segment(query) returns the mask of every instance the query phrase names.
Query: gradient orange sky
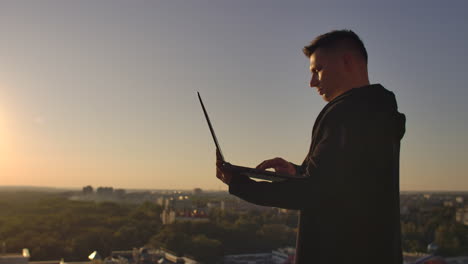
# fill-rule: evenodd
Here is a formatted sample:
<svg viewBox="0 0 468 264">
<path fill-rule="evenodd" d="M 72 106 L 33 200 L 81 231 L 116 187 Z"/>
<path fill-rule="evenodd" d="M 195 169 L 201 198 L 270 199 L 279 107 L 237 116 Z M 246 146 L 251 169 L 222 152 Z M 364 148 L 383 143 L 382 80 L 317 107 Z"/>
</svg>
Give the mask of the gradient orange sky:
<svg viewBox="0 0 468 264">
<path fill-rule="evenodd" d="M 359 7 L 343 1 L 316 2 L 312 1 L 103 1 L 16 1 L 2 2 L 0 13 L 0 185 L 24 185 L 60 187 L 111 186 L 118 188 L 173 189 L 226 189 L 214 176 L 215 149 L 196 96 L 196 91 L 200 91 L 212 120 L 226 158 L 234 164 L 254 166 L 266 159 L 278 156 L 300 164 L 308 151 L 313 122 L 325 103 L 314 90 L 307 87 L 309 76 L 307 61 L 300 49 L 317 35 L 333 29 L 350 28 L 360 35 L 368 50 L 371 83 L 380 83 L 396 94 L 400 111 L 407 115 L 407 133 L 402 141 L 401 164 L 401 190 L 468 190 L 466 172 L 468 127 L 465 80 L 467 36 L 459 30 L 468 24 L 465 12 L 467 5 L 464 1 L 452 1 L 448 4 L 435 1 L 396 1 L 388 2 L 362 1 Z"/>
</svg>

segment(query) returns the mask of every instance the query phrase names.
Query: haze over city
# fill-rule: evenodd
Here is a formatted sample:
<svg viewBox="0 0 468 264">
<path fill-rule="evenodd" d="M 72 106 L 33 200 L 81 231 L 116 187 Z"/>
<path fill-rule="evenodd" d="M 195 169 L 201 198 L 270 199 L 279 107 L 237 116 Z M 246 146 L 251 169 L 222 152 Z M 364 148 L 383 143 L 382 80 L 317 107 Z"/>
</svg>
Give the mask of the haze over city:
<svg viewBox="0 0 468 264">
<path fill-rule="evenodd" d="M 313 122 L 325 103 L 316 90 L 308 87 L 309 76 L 308 61 L 300 50 L 316 36 L 334 29 L 352 29 L 362 38 L 369 54 L 370 83 L 379 83 L 396 94 L 400 111 L 407 116 L 407 132 L 402 141 L 400 184 L 402 190 L 468 190 L 467 162 L 468 107 L 464 100 L 468 97 L 464 76 L 468 65 L 466 24 L 467 1 L 394 1 L 390 2 L 365 0 L 355 4 L 344 1 L 113 1 L 3 1 L 0 7 L 0 185 L 50 186 L 55 187 L 112 186 L 120 188 L 169 189 L 226 189 L 215 177 L 215 149 L 195 93 L 201 93 L 227 160 L 235 164 L 253 167 L 265 159 L 278 156 L 299 164 L 308 152 Z"/>
</svg>

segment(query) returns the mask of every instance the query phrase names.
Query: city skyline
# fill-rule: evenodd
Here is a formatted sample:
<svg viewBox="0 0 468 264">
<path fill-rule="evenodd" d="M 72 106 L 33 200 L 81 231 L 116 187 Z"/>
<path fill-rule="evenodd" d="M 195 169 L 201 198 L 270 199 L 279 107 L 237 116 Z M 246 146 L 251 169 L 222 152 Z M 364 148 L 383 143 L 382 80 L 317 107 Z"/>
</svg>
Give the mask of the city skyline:
<svg viewBox="0 0 468 264">
<path fill-rule="evenodd" d="M 369 54 L 369 72 L 371 83 L 379 83 L 396 94 L 400 112 L 407 116 L 407 132 L 402 141 L 400 179 L 401 190 L 468 190 L 467 161 L 468 107 L 464 101 L 468 93 L 463 87 L 468 58 L 464 50 L 468 41 L 462 30 L 468 22 L 464 12 L 468 4 L 462 1 L 452 1 L 448 4 L 435 1 L 391 2 L 361 1 L 359 6 L 343 1 L 318 2 L 304 1 L 170 1 L 75 1 L 4 1 L 0 6 L 0 59 L 0 185 L 19 185 L 79 188 L 88 185 L 130 189 L 227 189 L 215 176 L 215 149 L 196 95 L 200 91 L 227 160 L 235 164 L 253 167 L 265 159 L 281 157 L 299 164 L 308 152 L 313 121 L 325 104 L 315 90 L 308 87 L 309 76 L 308 61 L 300 50 L 316 36 L 334 29 L 352 29 L 362 38 Z"/>
</svg>

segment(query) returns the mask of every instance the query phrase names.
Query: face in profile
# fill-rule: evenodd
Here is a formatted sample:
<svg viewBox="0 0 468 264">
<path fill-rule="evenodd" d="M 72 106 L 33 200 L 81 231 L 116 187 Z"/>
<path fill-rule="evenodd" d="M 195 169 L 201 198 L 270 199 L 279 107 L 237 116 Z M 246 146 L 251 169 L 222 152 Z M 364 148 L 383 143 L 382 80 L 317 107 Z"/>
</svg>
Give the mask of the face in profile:
<svg viewBox="0 0 468 264">
<path fill-rule="evenodd" d="M 309 84 L 311 88 L 316 88 L 318 93 L 320 94 L 325 101 L 329 102 L 345 91 L 346 84 L 345 71 L 342 61 L 339 56 L 323 50 L 319 48 L 310 56 L 310 63 L 311 79 Z"/>
</svg>

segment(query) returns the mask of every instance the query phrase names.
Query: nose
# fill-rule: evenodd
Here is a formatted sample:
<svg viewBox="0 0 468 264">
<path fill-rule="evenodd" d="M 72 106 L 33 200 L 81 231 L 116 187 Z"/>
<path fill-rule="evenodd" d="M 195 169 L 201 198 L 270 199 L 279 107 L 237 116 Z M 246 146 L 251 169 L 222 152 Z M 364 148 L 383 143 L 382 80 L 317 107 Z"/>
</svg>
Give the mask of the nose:
<svg viewBox="0 0 468 264">
<path fill-rule="evenodd" d="M 313 73 L 315 74 L 312 74 L 311 81 L 310 79 L 309 85 L 311 88 L 316 87 L 318 86 L 319 82 L 317 74 Z"/>
</svg>

